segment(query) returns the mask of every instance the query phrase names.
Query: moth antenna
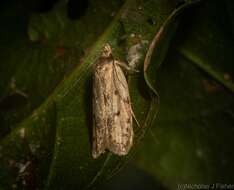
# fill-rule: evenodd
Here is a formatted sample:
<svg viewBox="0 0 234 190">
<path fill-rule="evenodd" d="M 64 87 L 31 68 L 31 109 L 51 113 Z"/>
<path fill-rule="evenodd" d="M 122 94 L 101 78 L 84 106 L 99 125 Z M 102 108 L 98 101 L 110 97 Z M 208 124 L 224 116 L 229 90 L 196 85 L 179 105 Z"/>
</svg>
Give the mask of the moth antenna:
<svg viewBox="0 0 234 190">
<path fill-rule="evenodd" d="M 136 73 L 140 72 L 140 71 L 130 67 L 126 64 L 124 62 L 116 61 L 116 65 L 117 64 L 122 68 L 128 71 L 132 72 L 136 72 Z"/>
<path fill-rule="evenodd" d="M 131 108 L 131 113 L 138 127 L 140 127 L 140 125 L 137 119 L 136 118 L 136 117 L 132 109 Z"/>
</svg>

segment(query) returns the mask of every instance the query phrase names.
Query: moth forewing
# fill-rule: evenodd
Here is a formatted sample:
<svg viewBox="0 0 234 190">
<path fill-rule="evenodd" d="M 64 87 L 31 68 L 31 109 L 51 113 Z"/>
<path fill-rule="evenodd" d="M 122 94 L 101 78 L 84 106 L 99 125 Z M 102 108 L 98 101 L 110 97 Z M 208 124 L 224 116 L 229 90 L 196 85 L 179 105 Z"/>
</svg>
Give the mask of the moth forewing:
<svg viewBox="0 0 234 190">
<path fill-rule="evenodd" d="M 105 81 L 109 81 L 112 74 L 110 73 L 111 65 L 107 60 L 101 60 L 100 62 L 98 61 L 95 65 L 94 73 L 93 78 L 93 144 L 92 155 L 95 159 L 96 158 L 101 154 L 105 152 L 106 146 L 106 140 L 107 142 L 106 136 L 108 135 L 107 126 L 107 113 L 110 112 L 106 109 L 108 108 L 107 103 L 108 103 L 107 98 L 110 94 L 107 89 L 111 89 L 110 85 Z"/>
<path fill-rule="evenodd" d="M 113 67 L 114 70 L 113 75 L 113 84 L 114 82 L 113 89 L 113 114 L 111 114 L 113 119 L 112 127 L 109 128 L 110 134 L 110 140 L 108 144 L 108 149 L 114 153 L 118 155 L 126 155 L 130 149 L 132 145 L 133 137 L 132 120 L 132 116 L 128 86 L 126 79 L 123 72 L 120 67 L 116 64 L 114 62 Z"/>
<path fill-rule="evenodd" d="M 117 60 L 114 60 L 111 52 L 111 48 L 109 44 L 106 44 L 103 48 L 101 55 L 95 64 L 94 68 L 93 83 L 93 111 L 94 115 L 93 120 L 93 146 L 92 155 L 95 159 L 107 149 L 115 154 L 120 155 L 126 155 L 129 151 L 132 145 L 133 139 L 132 116 L 132 111 L 127 81 L 123 72 L 119 65 Z"/>
</svg>

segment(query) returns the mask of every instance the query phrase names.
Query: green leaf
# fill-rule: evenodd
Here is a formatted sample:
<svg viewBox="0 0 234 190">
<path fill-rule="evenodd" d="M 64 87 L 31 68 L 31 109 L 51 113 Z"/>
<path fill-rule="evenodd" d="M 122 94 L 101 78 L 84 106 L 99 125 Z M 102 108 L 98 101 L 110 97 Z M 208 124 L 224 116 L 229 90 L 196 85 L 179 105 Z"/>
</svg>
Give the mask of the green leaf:
<svg viewBox="0 0 234 190">
<path fill-rule="evenodd" d="M 93 188 L 116 173 L 133 155 L 146 130 L 150 127 L 158 109 L 158 103 L 154 85 L 155 75 L 151 66 L 143 71 L 143 62 L 147 47 L 156 33 L 176 7 L 179 1 L 152 0 L 142 1 L 129 0 L 122 4 L 117 1 L 104 1 L 91 1 L 85 13 L 77 20 L 72 20 L 67 17 L 66 12 L 67 5 L 64 1 L 60 1 L 54 5 L 53 9 L 46 13 L 33 13 L 20 3 L 16 4 L 8 4 L 4 9 L 2 19 L 11 26 L 6 28 L 5 36 L 1 39 L 2 50 L 0 54 L 2 63 L 1 68 L 1 118 L 2 122 L 0 148 L 0 189 L 7 189 L 15 188 L 20 189 L 84 189 Z M 115 156 L 110 153 L 105 154 L 95 161 L 91 156 L 91 144 L 92 112 L 91 108 L 92 90 L 92 65 L 99 55 L 101 47 L 106 41 L 112 45 L 115 57 L 122 60 L 127 60 L 141 72 L 128 76 L 130 92 L 134 112 L 141 127 L 134 126 L 135 133 L 134 146 L 129 155 L 122 157 Z M 22 24 L 14 30 L 10 27 L 14 26 L 14 20 L 22 19 Z M 14 9 L 18 9 L 14 13 L 13 20 L 9 18 L 8 12 Z M 174 25 L 169 25 L 173 30 L 164 39 L 169 40 L 174 32 Z M 13 38 L 5 38 L 8 33 L 15 37 L 18 41 Z M 169 43 L 165 43 L 164 52 L 166 52 Z"/>
<path fill-rule="evenodd" d="M 139 166 L 149 172 L 166 187 L 170 189 L 186 188 L 186 184 L 191 185 L 194 189 L 196 184 L 204 185 L 204 188 L 212 187 L 220 189 L 222 184 L 229 184 L 234 181 L 233 174 L 233 161 L 234 157 L 233 150 L 233 128 L 234 124 L 233 109 L 234 102 L 233 93 L 233 78 L 234 74 L 233 63 L 234 58 L 233 51 L 234 48 L 232 27 L 233 19 L 228 12 L 231 1 L 223 2 L 222 1 L 203 1 L 198 7 L 189 12 L 184 13 L 182 23 L 179 25 L 178 32 L 171 44 L 170 50 L 160 68 L 158 69 L 156 82 L 159 96 L 160 94 L 160 107 L 159 112 L 153 126 L 147 134 L 143 145 L 137 155 L 136 162 Z M 155 56 L 158 51 L 154 51 Z M 158 62 L 153 59 L 152 62 Z"/>
</svg>

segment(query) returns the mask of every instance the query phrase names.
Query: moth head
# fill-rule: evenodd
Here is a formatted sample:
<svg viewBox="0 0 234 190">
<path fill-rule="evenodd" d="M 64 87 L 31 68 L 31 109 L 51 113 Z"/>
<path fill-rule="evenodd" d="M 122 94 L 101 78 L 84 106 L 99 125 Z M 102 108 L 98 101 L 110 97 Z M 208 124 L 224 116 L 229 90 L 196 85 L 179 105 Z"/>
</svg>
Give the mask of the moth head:
<svg viewBox="0 0 234 190">
<path fill-rule="evenodd" d="M 112 51 L 111 47 L 107 42 L 105 45 L 104 43 L 104 47 L 103 45 L 101 56 L 104 57 L 110 57 L 112 53 Z"/>
</svg>

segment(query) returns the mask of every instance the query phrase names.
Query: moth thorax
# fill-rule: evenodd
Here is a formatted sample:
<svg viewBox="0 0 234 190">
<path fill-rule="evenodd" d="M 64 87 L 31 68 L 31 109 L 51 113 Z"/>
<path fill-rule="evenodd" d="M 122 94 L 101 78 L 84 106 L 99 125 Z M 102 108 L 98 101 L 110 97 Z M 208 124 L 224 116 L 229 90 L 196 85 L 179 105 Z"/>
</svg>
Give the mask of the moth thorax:
<svg viewBox="0 0 234 190">
<path fill-rule="evenodd" d="M 103 46 L 102 50 L 101 57 L 105 57 L 106 58 L 111 56 L 112 52 L 111 46 L 107 43 Z"/>
</svg>

